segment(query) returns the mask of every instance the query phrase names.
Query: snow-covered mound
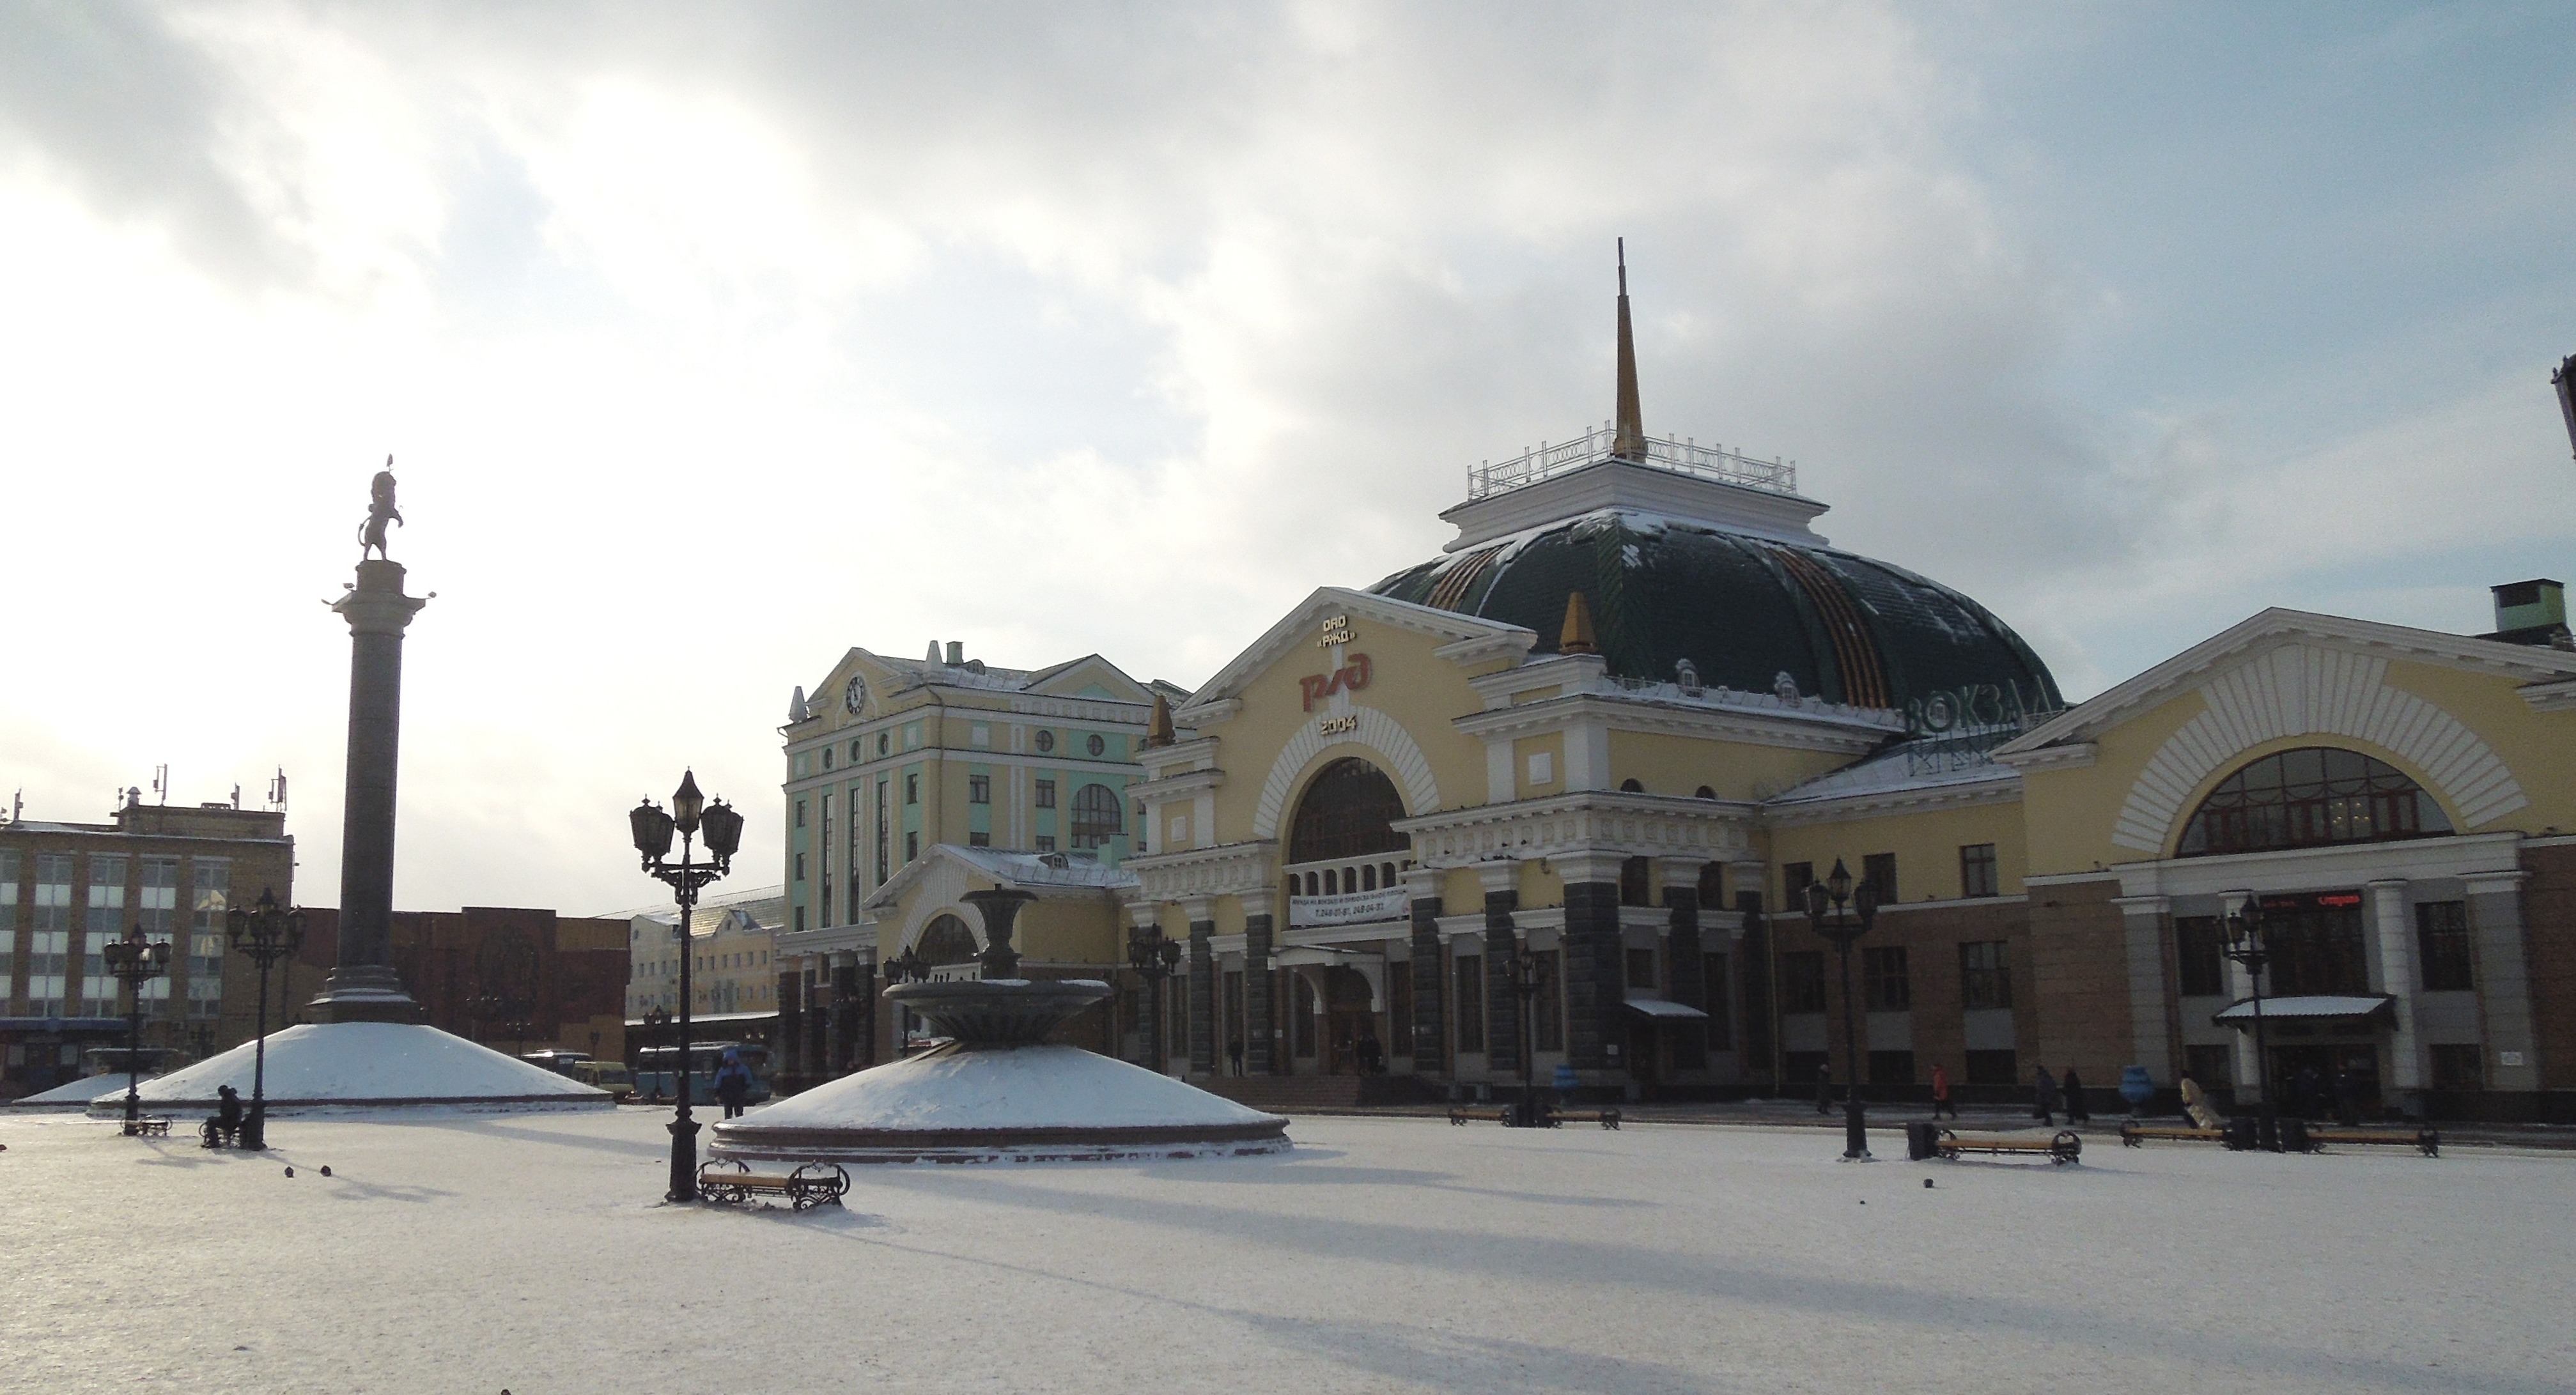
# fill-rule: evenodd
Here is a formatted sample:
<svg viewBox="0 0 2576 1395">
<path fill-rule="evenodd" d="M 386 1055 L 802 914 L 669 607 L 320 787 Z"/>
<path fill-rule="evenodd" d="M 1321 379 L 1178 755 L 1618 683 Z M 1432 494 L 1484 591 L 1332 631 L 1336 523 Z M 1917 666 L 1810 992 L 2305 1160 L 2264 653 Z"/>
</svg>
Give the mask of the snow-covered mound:
<svg viewBox="0 0 2576 1395">
<path fill-rule="evenodd" d="M 439 1105 L 457 1107 L 576 1108 L 614 1104 L 609 1094 L 427 1025 L 348 1022 L 290 1026 L 267 1037 L 264 1096 L 271 1112 L 299 1108 Z M 230 1083 L 246 1103 L 253 1094 L 254 1044 L 245 1044 L 147 1083 L 139 1091 L 145 1106 L 158 1109 L 215 1108 L 218 1088 Z M 92 1105 L 94 1115 L 121 1103 L 121 1093 Z"/>
<path fill-rule="evenodd" d="M 26 1096 L 1 1107 L 77 1109 L 85 1106 L 104 1095 L 115 1094 L 120 1100 L 128 1085 L 128 1077 L 121 1073 L 82 1077 L 39 1093 Z M 145 1074 L 141 1082 L 147 1086 L 157 1077 Z"/>
<path fill-rule="evenodd" d="M 1105 1159 L 1270 1153 L 1288 1148 L 1284 1118 L 1244 1107 L 1176 1079 L 1076 1047 L 1043 1044 L 1011 1047 L 951 1045 L 833 1081 L 751 1114 L 715 1125 L 711 1152 L 714 1157 L 746 1160 L 826 1159 L 861 1162 Z"/>
</svg>

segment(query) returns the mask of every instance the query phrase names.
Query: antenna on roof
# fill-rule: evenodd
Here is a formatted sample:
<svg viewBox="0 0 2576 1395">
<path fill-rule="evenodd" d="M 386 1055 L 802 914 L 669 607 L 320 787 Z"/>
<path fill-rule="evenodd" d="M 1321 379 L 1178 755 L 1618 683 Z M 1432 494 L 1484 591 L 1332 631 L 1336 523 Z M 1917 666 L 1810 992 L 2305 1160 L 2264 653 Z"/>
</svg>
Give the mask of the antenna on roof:
<svg viewBox="0 0 2576 1395">
<path fill-rule="evenodd" d="M 283 812 L 287 807 L 287 779 L 281 766 L 270 785 L 267 797 L 268 804 L 274 811 Z"/>
<path fill-rule="evenodd" d="M 1618 264 L 1616 426 L 1612 450 L 1613 455 L 1644 461 L 1647 451 L 1642 422 L 1630 310 L 1625 278 L 1624 237 L 1617 240 L 1617 260 Z"/>
<path fill-rule="evenodd" d="M 2564 359 L 2552 376 L 2552 383 L 2557 393 L 2570 439 L 2571 449 L 2576 449 L 2576 354 Z"/>
<path fill-rule="evenodd" d="M 156 766 L 152 787 L 158 803 L 165 806 L 168 802 L 169 786 L 169 766 L 165 763 Z"/>
</svg>

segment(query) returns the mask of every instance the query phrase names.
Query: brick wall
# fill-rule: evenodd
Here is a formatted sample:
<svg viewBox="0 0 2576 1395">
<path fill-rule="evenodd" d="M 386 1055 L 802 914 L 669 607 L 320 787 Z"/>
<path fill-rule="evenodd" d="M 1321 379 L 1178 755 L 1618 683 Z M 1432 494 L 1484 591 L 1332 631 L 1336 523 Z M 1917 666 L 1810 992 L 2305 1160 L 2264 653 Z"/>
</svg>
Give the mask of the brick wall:
<svg viewBox="0 0 2576 1395">
<path fill-rule="evenodd" d="M 2119 893 L 2116 879 L 2033 888 L 2029 910 L 2034 1044 L 2024 1048 L 2019 1068 L 2026 1077 L 2040 1063 L 2058 1075 L 2071 1066 L 2079 1071 L 2089 1089 L 2114 1085 L 2134 1052 L 2127 978 L 2124 916 L 2111 899 Z"/>
<path fill-rule="evenodd" d="M 2576 1090 L 2576 847 L 2527 848 L 2522 855 L 2523 865 L 2532 875 L 2523 888 L 2523 905 L 2533 1004 L 2534 1023 L 2542 1089 Z"/>
</svg>

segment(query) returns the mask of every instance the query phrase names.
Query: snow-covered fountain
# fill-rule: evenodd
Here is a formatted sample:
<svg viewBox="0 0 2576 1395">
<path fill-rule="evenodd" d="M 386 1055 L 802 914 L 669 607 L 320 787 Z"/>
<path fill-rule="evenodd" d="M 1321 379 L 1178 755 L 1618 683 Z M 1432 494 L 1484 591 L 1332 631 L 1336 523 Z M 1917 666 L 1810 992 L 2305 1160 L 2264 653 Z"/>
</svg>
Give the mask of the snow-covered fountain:
<svg viewBox="0 0 2576 1395">
<path fill-rule="evenodd" d="M 933 1032 L 951 1039 L 914 1056 L 839 1079 L 753 1113 L 715 1125 L 710 1152 L 714 1158 L 740 1161 L 947 1162 L 1098 1160 L 1155 1157 L 1222 1157 L 1273 1153 L 1289 1148 L 1284 1118 L 1246 1108 L 1163 1074 L 1046 1038 L 1059 1023 L 1113 994 L 1100 980 L 1033 980 L 1016 977 L 1018 955 L 1010 947 L 1011 924 L 1029 893 L 995 889 L 966 895 L 982 914 L 987 932 L 981 979 L 901 983 L 885 989 L 884 998 L 927 1020 Z"/>
</svg>

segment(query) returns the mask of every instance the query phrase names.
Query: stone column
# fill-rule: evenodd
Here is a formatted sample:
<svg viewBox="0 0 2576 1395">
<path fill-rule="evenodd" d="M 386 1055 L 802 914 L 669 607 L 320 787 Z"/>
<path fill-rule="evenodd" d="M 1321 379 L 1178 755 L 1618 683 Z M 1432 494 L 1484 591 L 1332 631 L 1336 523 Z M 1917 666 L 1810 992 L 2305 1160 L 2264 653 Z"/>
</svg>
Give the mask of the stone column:
<svg viewBox="0 0 2576 1395">
<path fill-rule="evenodd" d="M 1244 1009 L 1244 1071 L 1247 1076 L 1271 1074 L 1273 1067 L 1273 1033 L 1277 1024 L 1270 984 L 1270 963 L 1274 940 L 1274 908 L 1278 895 L 1267 890 L 1242 896 L 1245 919 Z"/>
<path fill-rule="evenodd" d="M 1415 1070 L 1421 1075 L 1453 1074 L 1446 1059 L 1443 1004 L 1446 990 L 1438 922 L 1443 906 L 1440 890 L 1444 872 L 1418 868 L 1401 873 L 1408 893 L 1411 928 L 1411 976 L 1414 1005 L 1413 1022 L 1407 1025 L 1413 1034 Z"/>
<path fill-rule="evenodd" d="M 783 960 L 784 966 L 778 974 L 778 996 L 777 1061 L 775 1075 L 790 1090 L 801 1088 L 805 1068 L 803 1015 L 804 999 L 804 980 L 801 958 Z"/>
<path fill-rule="evenodd" d="M 856 953 L 849 951 L 836 951 L 831 956 L 832 992 L 831 1034 L 825 1065 L 820 1074 L 823 1079 L 836 1078 L 849 1072 L 857 1050 L 863 1003 Z"/>
<path fill-rule="evenodd" d="M 2420 1094 L 2427 1084 L 2423 1053 L 2415 1021 L 2417 975 L 2414 939 L 2406 883 L 2402 878 L 2368 882 L 2376 989 L 2393 997 L 2394 1022 L 2389 1043 L 2389 1068 L 2385 1085 L 2386 1102 L 2396 1104 L 2410 1115 L 2421 1114 Z"/>
<path fill-rule="evenodd" d="M 346 745 L 341 881 L 335 965 L 307 1012 L 317 1022 L 368 1021 L 417 1023 L 421 1014 L 392 966 L 390 938 L 403 637 L 411 618 L 427 601 L 404 594 L 405 568 L 386 559 L 360 560 L 356 585 L 331 606 L 348 622 L 353 644 Z"/>
<path fill-rule="evenodd" d="M 1138 1064 L 1159 1074 L 1169 1074 L 1168 1052 L 1163 1045 L 1164 1020 L 1163 1000 L 1152 979 L 1139 975 L 1133 979 L 1134 987 L 1143 991 L 1121 995 L 1142 1004 L 1132 1010 L 1137 1036 Z M 1129 943 L 1158 929 L 1161 907 L 1155 903 L 1132 901 L 1125 904 Z M 1167 980 L 1162 985 L 1163 991 L 1175 991 Z"/>
<path fill-rule="evenodd" d="M 805 1014 L 806 1039 L 804 1049 L 805 1082 L 809 1087 L 831 1077 L 829 1044 L 835 1013 L 829 990 L 830 972 L 826 956 L 817 955 L 807 958 L 807 968 L 813 979 L 805 987 L 805 998 L 809 1009 Z"/>
<path fill-rule="evenodd" d="M 1203 1076 L 1215 1074 L 1217 1060 L 1214 1029 L 1216 990 L 1212 942 L 1215 929 L 1208 901 L 1189 902 L 1188 993 L 1189 1051 L 1190 1073 Z"/>
<path fill-rule="evenodd" d="M 1700 859 L 1689 857 L 1655 858 L 1654 869 L 1669 916 L 1667 948 L 1667 998 L 1687 1006 L 1707 1011 L 1698 897 Z M 1705 1022 L 1676 1023 L 1671 1036 L 1674 1069 L 1692 1071 L 1707 1069 L 1708 1036 Z"/>
<path fill-rule="evenodd" d="M 2258 1098 L 2262 1080 L 2257 1043 L 2251 1025 L 2240 1028 L 2231 1023 L 2229 1029 L 2235 1033 L 2232 1053 L 2234 1102 L 2235 1109 L 2249 1109 Z M 2253 980 L 2248 970 L 2233 958 L 2225 961 L 2227 985 L 2231 1001 L 2241 1002 L 2250 997 L 2253 990 Z"/>
<path fill-rule="evenodd" d="M 2174 1040 L 2170 1027 L 2165 969 L 2169 899 L 2163 896 L 2113 897 L 2123 916 L 2125 962 L 2133 1063 L 2143 1065 L 2160 1088 L 2172 1086 L 2175 1078 Z"/>
<path fill-rule="evenodd" d="M 1564 933 L 1568 1058 L 1588 1086 L 1625 1089 L 1621 1017 L 1625 996 L 1619 877 L 1623 858 L 1618 852 L 1603 851 L 1553 856 L 1548 861 L 1564 880 Z"/>
<path fill-rule="evenodd" d="M 1517 907 L 1518 863 L 1506 862 L 1481 864 L 1477 869 L 1484 892 L 1484 959 L 1486 990 L 1487 1074 L 1516 1082 L 1519 1074 L 1522 1029 L 1518 1000 L 1504 969 L 1519 947 L 1513 913 Z"/>
<path fill-rule="evenodd" d="M 2520 885 L 2530 874 L 2522 870 L 2463 876 L 2476 955 L 2477 977 L 2487 1056 L 2483 1067 L 2490 1090 L 2537 1091 L 2541 1085 Z"/>
</svg>

